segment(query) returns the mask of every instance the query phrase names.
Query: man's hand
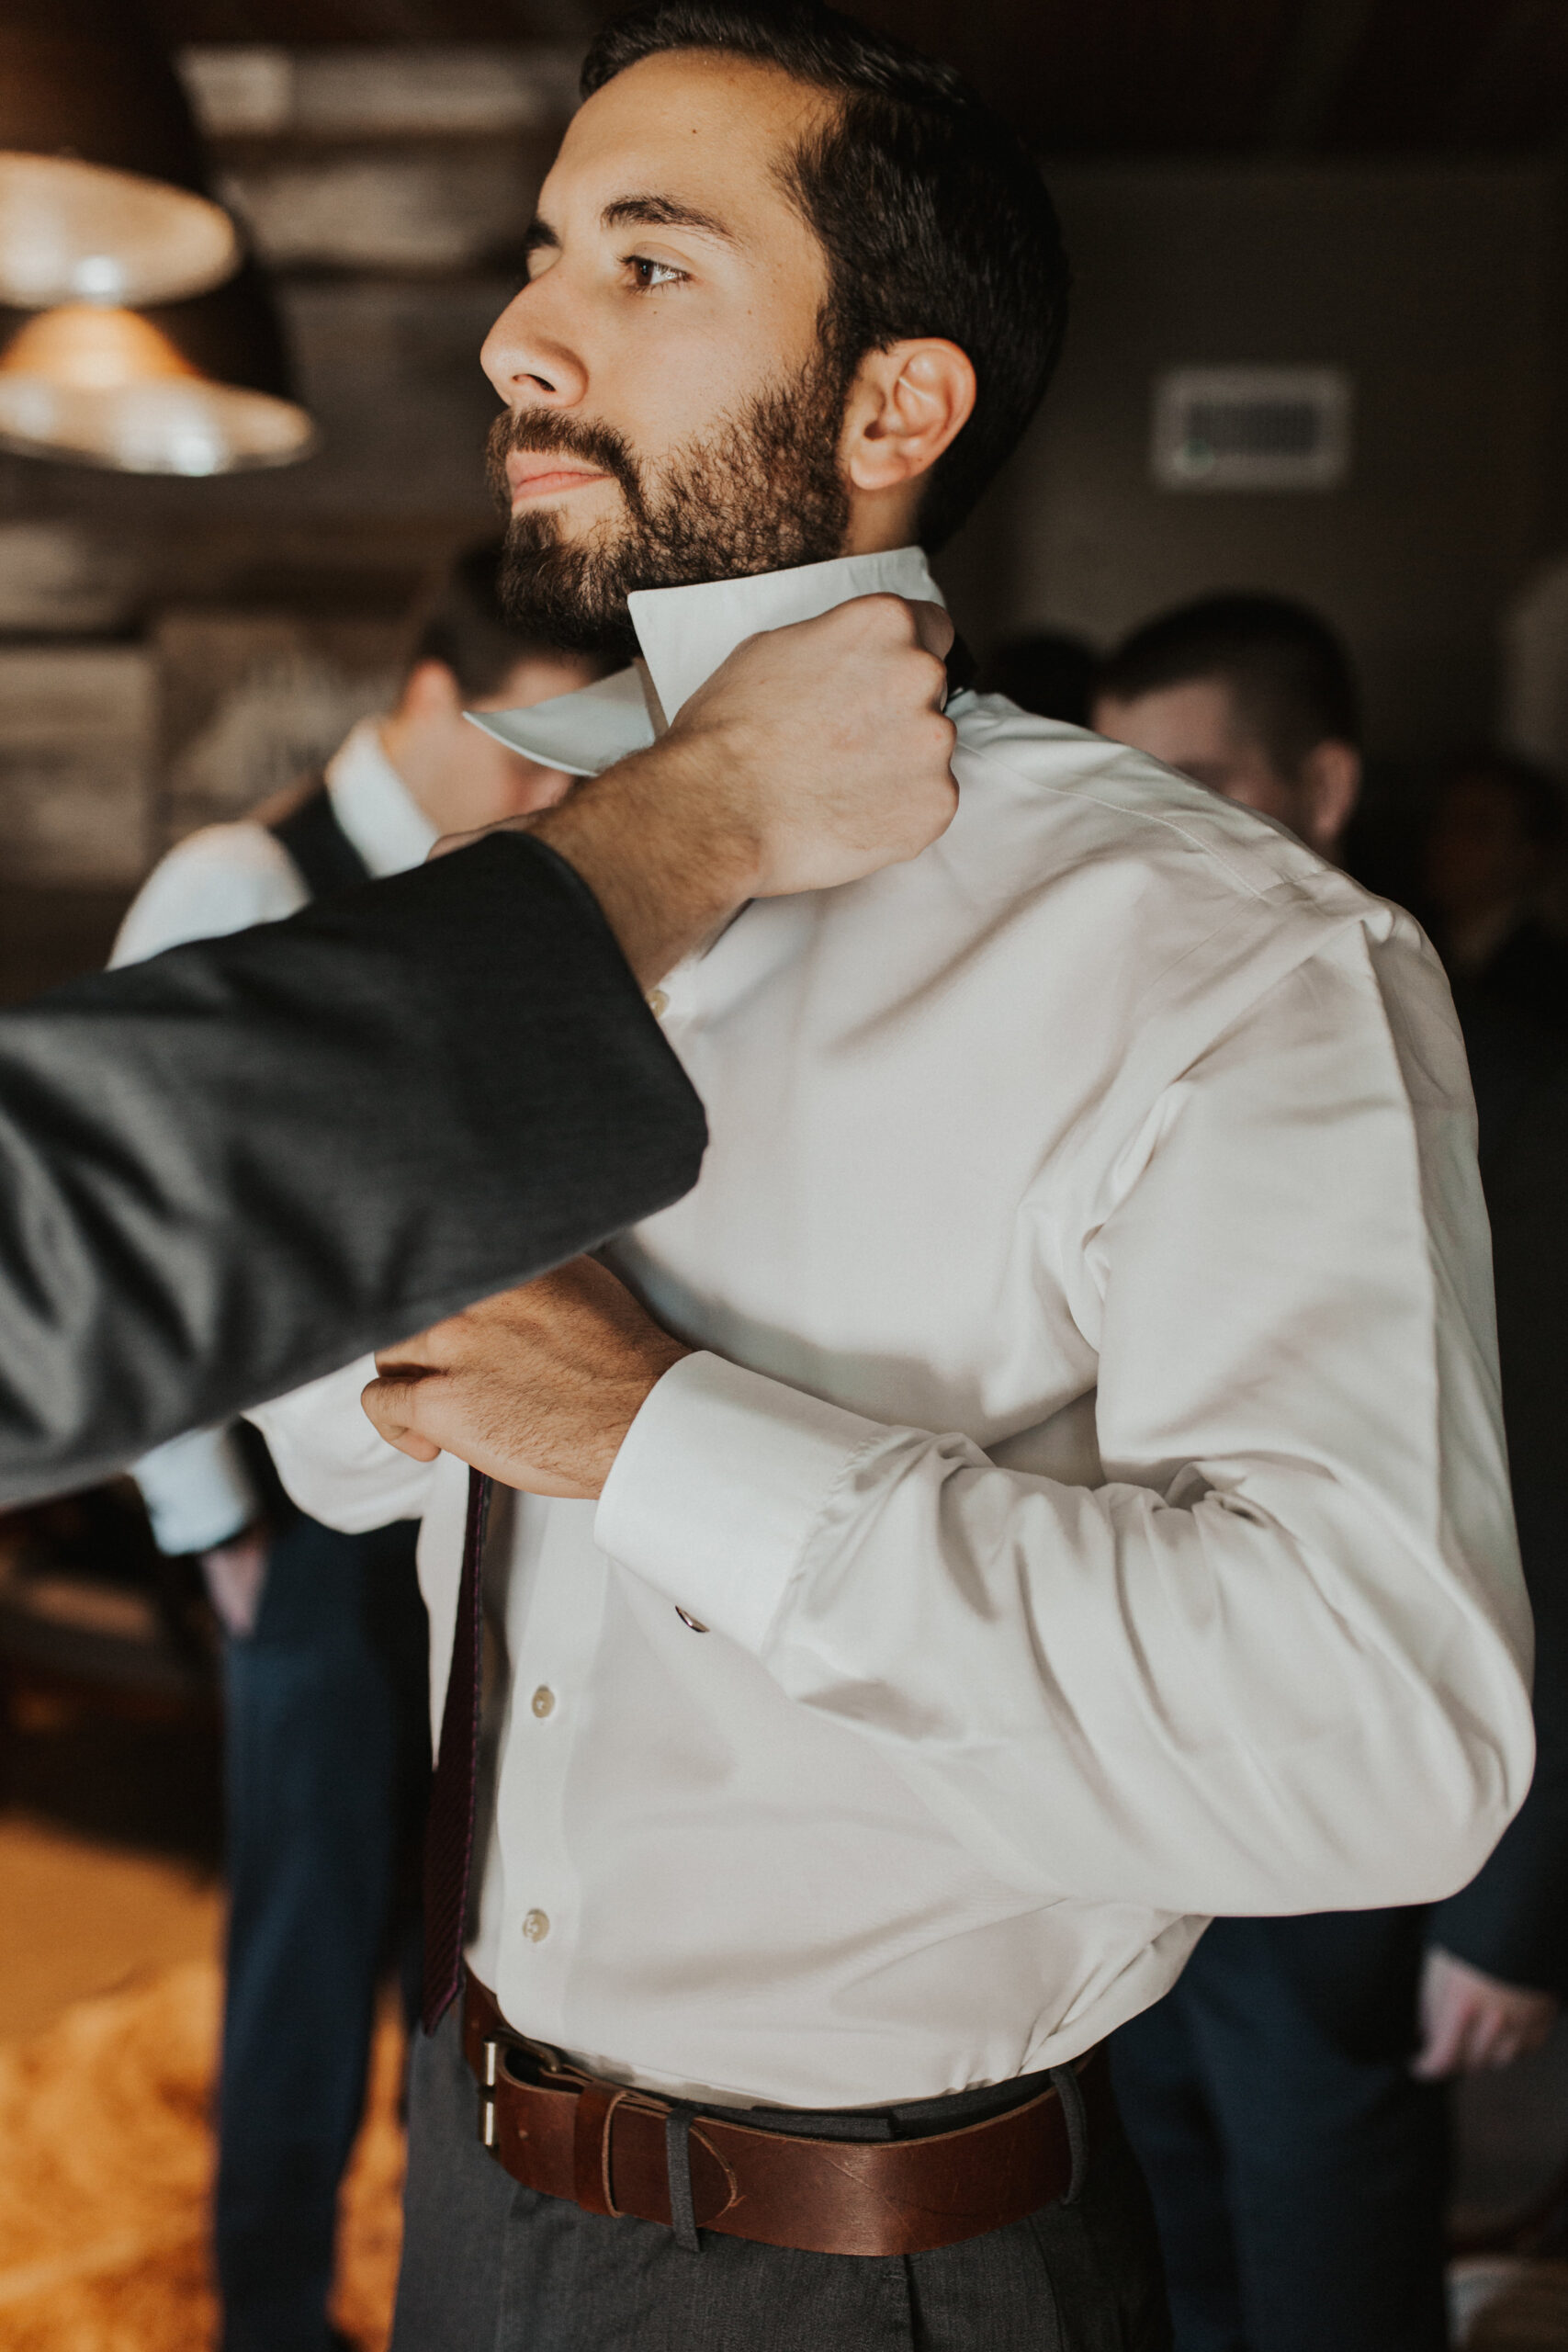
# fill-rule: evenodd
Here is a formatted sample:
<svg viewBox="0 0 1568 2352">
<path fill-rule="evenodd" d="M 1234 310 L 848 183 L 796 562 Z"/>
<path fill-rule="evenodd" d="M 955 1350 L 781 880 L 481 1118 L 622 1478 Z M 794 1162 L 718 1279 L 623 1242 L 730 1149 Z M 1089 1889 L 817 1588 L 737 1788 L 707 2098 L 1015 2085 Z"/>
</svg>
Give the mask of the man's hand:
<svg viewBox="0 0 1568 2352">
<path fill-rule="evenodd" d="M 718 813 L 736 844 L 750 844 L 743 897 L 767 897 L 831 888 L 918 854 L 948 827 L 958 802 L 950 765 L 956 730 L 942 712 L 948 686 L 942 659 L 953 641 L 953 625 L 940 607 L 883 594 L 858 598 L 814 619 L 745 640 L 684 706 L 655 752 L 696 779 L 694 797 Z"/>
<path fill-rule="evenodd" d="M 1426 1953 L 1420 1992 L 1422 2045 L 1411 2071 L 1426 2081 L 1507 2064 L 1542 2045 L 1556 2018 L 1560 2005 L 1550 1993 L 1505 1983 L 1470 1966 L 1439 1946 L 1433 1946 Z"/>
<path fill-rule="evenodd" d="M 530 1284 L 489 1299 L 376 1358 L 379 1377 L 364 1390 L 364 1408 L 383 1438 L 416 1460 L 430 1461 L 445 1450 L 513 1487 L 549 1496 L 585 1499 L 598 1497 L 626 1434 L 651 1387 L 688 1350 L 656 1325 L 622 1284 L 594 1260 L 581 1258 Z"/>
<path fill-rule="evenodd" d="M 716 931 L 749 899 L 832 888 L 918 854 L 948 827 L 958 802 L 950 763 L 956 732 L 942 714 L 952 625 L 941 608 L 883 594 L 853 600 L 821 616 L 746 639 L 691 699 L 659 742 L 581 786 L 559 807 L 497 827 L 531 831 L 572 864 L 593 891 L 637 977 L 646 988 Z"/>
</svg>

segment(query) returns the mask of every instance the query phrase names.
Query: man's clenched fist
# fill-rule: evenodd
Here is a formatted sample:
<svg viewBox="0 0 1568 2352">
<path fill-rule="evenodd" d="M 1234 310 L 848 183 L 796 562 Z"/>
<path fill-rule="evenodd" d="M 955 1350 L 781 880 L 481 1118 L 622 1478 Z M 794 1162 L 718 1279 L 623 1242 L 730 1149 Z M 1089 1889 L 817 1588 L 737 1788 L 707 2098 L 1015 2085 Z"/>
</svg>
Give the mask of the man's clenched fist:
<svg viewBox="0 0 1568 2352">
<path fill-rule="evenodd" d="M 656 1325 L 617 1279 L 592 1259 L 581 1258 L 529 1284 L 491 1298 L 376 1358 L 379 1377 L 364 1390 L 364 1408 L 384 1439 L 417 1460 L 429 1461 L 446 1451 L 509 1487 L 570 1499 L 598 1497 L 627 1430 L 649 1391 L 671 1365 L 691 1351 Z"/>
</svg>

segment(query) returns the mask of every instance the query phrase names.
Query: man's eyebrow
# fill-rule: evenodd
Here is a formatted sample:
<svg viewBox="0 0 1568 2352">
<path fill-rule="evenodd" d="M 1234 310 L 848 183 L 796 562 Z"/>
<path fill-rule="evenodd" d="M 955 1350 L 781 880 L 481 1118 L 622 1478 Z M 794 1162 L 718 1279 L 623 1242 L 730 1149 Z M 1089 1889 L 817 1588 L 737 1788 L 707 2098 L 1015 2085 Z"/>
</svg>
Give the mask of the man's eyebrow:
<svg viewBox="0 0 1568 2352">
<path fill-rule="evenodd" d="M 600 219 L 607 229 L 629 226 L 682 228 L 711 235 L 733 243 L 734 232 L 716 216 L 671 198 L 652 193 L 635 193 L 616 198 L 604 207 Z"/>
<path fill-rule="evenodd" d="M 536 251 L 559 249 L 560 242 L 558 232 L 542 218 L 536 216 L 525 231 L 523 241 L 524 254 L 530 254 Z"/>
</svg>

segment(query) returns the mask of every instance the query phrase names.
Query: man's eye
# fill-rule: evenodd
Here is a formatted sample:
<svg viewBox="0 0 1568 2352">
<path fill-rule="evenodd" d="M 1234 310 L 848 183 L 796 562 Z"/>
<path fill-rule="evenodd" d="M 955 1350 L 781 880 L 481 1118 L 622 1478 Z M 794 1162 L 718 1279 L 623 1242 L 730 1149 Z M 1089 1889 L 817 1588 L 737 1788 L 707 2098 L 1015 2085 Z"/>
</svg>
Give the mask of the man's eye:
<svg viewBox="0 0 1568 2352">
<path fill-rule="evenodd" d="M 627 256 L 627 264 L 633 274 L 639 290 L 651 290 L 660 286 L 676 282 L 684 277 L 685 273 L 670 265 L 641 256 Z"/>
</svg>

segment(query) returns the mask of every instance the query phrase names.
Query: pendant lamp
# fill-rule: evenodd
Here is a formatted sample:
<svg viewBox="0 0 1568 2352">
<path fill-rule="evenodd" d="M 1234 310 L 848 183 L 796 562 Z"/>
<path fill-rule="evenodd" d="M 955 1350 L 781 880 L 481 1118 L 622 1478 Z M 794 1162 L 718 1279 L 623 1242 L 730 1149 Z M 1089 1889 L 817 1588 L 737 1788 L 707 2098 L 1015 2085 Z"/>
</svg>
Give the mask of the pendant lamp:
<svg viewBox="0 0 1568 2352">
<path fill-rule="evenodd" d="M 317 439 L 309 414 L 291 400 L 281 340 L 260 273 L 251 265 L 206 298 L 147 312 L 97 305 L 66 305 L 39 313 L 22 322 L 0 353 L 0 447 L 19 454 L 70 460 L 136 473 L 202 477 L 292 463 L 310 454 Z"/>
<path fill-rule="evenodd" d="M 80 301 L 138 305 L 178 300 L 220 284 L 238 265 L 241 252 L 233 223 L 208 192 L 201 146 L 187 102 L 169 62 L 131 0 L 0 0 L 0 301 L 37 308 Z"/>
</svg>

